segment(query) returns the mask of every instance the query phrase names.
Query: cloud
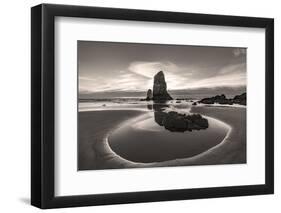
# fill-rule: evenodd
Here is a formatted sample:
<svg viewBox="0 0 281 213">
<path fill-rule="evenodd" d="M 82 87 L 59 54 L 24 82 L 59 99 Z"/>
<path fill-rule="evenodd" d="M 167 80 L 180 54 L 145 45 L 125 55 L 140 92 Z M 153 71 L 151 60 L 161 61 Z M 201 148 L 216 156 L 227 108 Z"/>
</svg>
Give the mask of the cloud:
<svg viewBox="0 0 281 213">
<path fill-rule="evenodd" d="M 147 78 L 142 77 L 136 74 L 126 71 L 119 70 L 114 72 L 116 74 L 109 76 L 99 76 L 95 78 L 87 77 L 88 78 L 83 77 L 79 77 L 79 90 L 83 93 L 85 93 L 85 91 L 100 92 L 107 91 L 140 91 L 144 90 L 144 87 L 148 87 L 147 82 Z"/>
<path fill-rule="evenodd" d="M 83 81 L 83 80 L 86 81 L 96 81 L 94 80 L 96 79 L 87 77 L 81 76 L 79 76 L 79 82 L 80 80 Z"/>
<path fill-rule="evenodd" d="M 241 73 L 241 72 L 245 73 L 246 69 L 246 63 L 242 63 L 238 64 L 230 65 L 224 67 L 220 69 L 219 74 L 223 74 L 236 73 Z"/>
<path fill-rule="evenodd" d="M 170 88 L 177 89 L 181 87 L 193 74 L 193 70 L 194 71 L 192 67 L 186 67 L 188 66 L 182 67 L 177 65 L 169 61 L 156 61 L 152 62 L 138 61 L 139 62 L 134 62 L 129 65 L 128 70 L 133 73 L 140 75 L 148 79 L 148 84 L 150 89 L 151 88 L 153 84 L 153 78 L 156 73 L 162 70 L 164 72 L 166 81 L 168 86 L 168 90 Z"/>
<path fill-rule="evenodd" d="M 96 92 L 125 91 L 145 91 L 148 89 L 153 87 L 153 78 L 155 74 L 161 70 L 164 72 L 167 84 L 167 90 L 174 90 L 208 87 L 237 86 L 246 85 L 246 63 L 234 64 L 218 68 L 210 67 L 186 65 L 184 66 L 177 65 L 169 61 L 154 61 L 150 62 L 144 61 L 137 61 L 129 64 L 126 69 L 112 71 L 112 75 L 99 75 L 95 77 L 91 76 L 87 77 L 83 76 L 79 76 L 79 91 L 84 93 L 89 91 Z M 206 72 L 207 68 L 209 75 L 204 75 Z"/>
<path fill-rule="evenodd" d="M 233 50 L 233 53 L 235 57 L 237 57 L 241 55 L 245 55 L 246 54 L 246 50 L 248 49 L 245 48 L 237 48 Z"/>
<path fill-rule="evenodd" d="M 82 94 L 89 94 L 93 92 L 91 91 L 90 91 L 86 88 L 82 87 L 79 87 L 79 93 Z"/>
<path fill-rule="evenodd" d="M 246 64 L 244 63 L 240 63 L 242 64 L 229 65 L 221 68 L 219 72 L 218 73 L 220 74 L 211 77 L 196 81 L 189 85 L 190 88 L 210 87 L 214 87 L 235 86 L 242 86 L 246 85 L 247 78 L 246 73 Z"/>
<path fill-rule="evenodd" d="M 151 62 L 139 61 L 137 62 L 133 62 L 129 64 L 128 70 L 132 72 L 143 76 L 149 78 L 153 78 L 154 75 L 161 70 L 168 74 L 169 73 L 175 73 L 180 71 L 180 69 L 177 65 L 173 63 L 168 61 L 160 62 Z"/>
<path fill-rule="evenodd" d="M 221 87 L 226 86 L 224 87 L 231 86 L 241 86 L 246 85 L 246 73 L 236 73 L 238 74 L 232 73 L 234 74 L 217 76 L 201 80 L 200 80 L 189 85 L 190 88 L 212 87 Z"/>
</svg>

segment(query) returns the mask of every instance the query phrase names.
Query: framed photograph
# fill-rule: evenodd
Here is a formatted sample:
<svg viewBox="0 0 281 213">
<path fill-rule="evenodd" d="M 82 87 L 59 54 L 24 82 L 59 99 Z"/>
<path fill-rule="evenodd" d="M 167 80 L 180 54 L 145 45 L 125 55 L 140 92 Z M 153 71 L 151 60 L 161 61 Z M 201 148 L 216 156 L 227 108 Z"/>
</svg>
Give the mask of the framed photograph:
<svg viewBox="0 0 281 213">
<path fill-rule="evenodd" d="M 174 200 L 267 194 L 273 194 L 274 188 L 274 20 L 269 18 L 244 17 L 172 12 L 42 4 L 31 8 L 31 58 L 32 120 L 31 161 L 31 204 L 40 208 L 52 208 Z"/>
</svg>

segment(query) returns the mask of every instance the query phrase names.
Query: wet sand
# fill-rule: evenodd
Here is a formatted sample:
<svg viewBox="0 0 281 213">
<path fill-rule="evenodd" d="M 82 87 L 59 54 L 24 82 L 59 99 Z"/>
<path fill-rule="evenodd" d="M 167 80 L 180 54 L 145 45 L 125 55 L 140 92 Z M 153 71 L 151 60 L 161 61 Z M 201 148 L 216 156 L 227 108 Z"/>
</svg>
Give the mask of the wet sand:
<svg viewBox="0 0 281 213">
<path fill-rule="evenodd" d="M 228 124 L 231 128 L 224 140 L 221 143 L 205 152 L 191 158 L 175 160 L 165 163 L 168 165 L 176 165 L 174 164 L 183 165 L 205 165 L 228 164 L 242 164 L 246 163 L 246 108 L 230 107 L 213 107 L 203 106 L 201 107 L 196 107 L 192 108 L 191 112 L 196 113 L 201 113 L 208 116 L 218 119 Z"/>
<path fill-rule="evenodd" d="M 173 166 L 196 165 L 225 164 L 235 164 L 246 163 L 246 108 L 224 107 L 216 107 L 198 106 L 192 108 L 192 112 L 196 112 L 208 116 L 215 118 L 222 121 L 231 126 L 231 129 L 221 143 L 206 151 L 200 154 L 190 158 L 177 159 L 168 161 L 151 163 L 136 163 L 124 159 L 115 154 L 110 148 L 107 141 L 108 135 L 117 128 L 129 120 L 145 114 L 145 111 L 129 110 L 113 110 L 85 112 L 79 112 L 79 128 L 78 137 L 79 141 L 78 146 L 78 170 L 85 170 L 127 168 L 146 167 Z"/>
<path fill-rule="evenodd" d="M 112 152 L 107 143 L 107 138 L 110 133 L 117 128 L 130 119 L 134 118 L 138 116 L 147 113 L 143 111 L 131 110 L 104 110 L 102 111 L 91 111 L 79 112 L 78 137 L 78 170 L 106 169 L 113 168 L 122 168 L 132 164 L 121 159 Z"/>
</svg>

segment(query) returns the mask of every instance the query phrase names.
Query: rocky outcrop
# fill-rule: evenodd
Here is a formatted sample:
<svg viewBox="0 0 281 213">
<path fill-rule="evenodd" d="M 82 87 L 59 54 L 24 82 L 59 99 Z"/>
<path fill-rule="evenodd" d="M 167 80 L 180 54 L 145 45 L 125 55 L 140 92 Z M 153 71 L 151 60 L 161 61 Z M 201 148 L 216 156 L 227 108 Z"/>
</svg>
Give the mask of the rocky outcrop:
<svg viewBox="0 0 281 213">
<path fill-rule="evenodd" d="M 217 95 L 213 97 L 207 98 L 205 98 L 199 101 L 199 103 L 208 104 L 212 104 L 216 103 L 223 104 L 233 104 L 232 100 L 231 99 L 227 99 L 225 95 L 223 94 L 221 95 Z"/>
<path fill-rule="evenodd" d="M 246 105 L 246 93 L 243 93 L 243 94 L 235 96 L 233 99 L 233 103 L 244 105 Z"/>
<path fill-rule="evenodd" d="M 164 126 L 167 130 L 174 132 L 182 132 L 196 130 L 207 129 L 209 125 L 208 120 L 204 118 L 199 114 L 191 114 L 187 115 L 183 114 L 180 114 L 174 111 L 169 112 L 157 111 L 159 112 L 155 112 L 155 120 L 160 126 Z"/>
<path fill-rule="evenodd" d="M 226 104 L 231 105 L 235 103 L 235 104 L 246 105 L 246 93 L 243 93 L 243 94 L 235 96 L 233 99 L 227 99 L 225 95 L 224 94 L 215 96 L 213 97 L 207 98 L 203 98 L 203 99 L 199 101 L 199 103 L 208 104 L 212 104 L 216 103 L 221 104 Z"/>
<path fill-rule="evenodd" d="M 153 96 L 152 94 L 152 90 L 150 89 L 148 89 L 147 94 L 146 100 L 148 101 L 152 100 Z"/>
<path fill-rule="evenodd" d="M 167 91 L 167 85 L 165 79 L 165 77 L 163 71 L 159 71 L 154 77 L 153 92 L 153 100 L 158 101 L 171 100 L 173 99 L 169 94 Z"/>
</svg>

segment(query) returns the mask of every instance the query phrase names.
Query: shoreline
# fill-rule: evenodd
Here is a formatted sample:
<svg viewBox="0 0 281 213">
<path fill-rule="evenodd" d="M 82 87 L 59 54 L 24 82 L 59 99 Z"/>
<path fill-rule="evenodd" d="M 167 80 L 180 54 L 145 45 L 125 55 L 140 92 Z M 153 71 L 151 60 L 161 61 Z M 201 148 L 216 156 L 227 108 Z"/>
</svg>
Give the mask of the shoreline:
<svg viewBox="0 0 281 213">
<path fill-rule="evenodd" d="M 78 158 L 78 171 L 88 170 L 109 169 L 132 168 L 160 167 L 171 166 L 205 165 L 232 164 L 237 164 L 246 163 L 246 121 L 241 123 L 241 119 L 246 118 L 246 108 L 235 107 L 203 106 L 196 106 L 191 108 L 191 113 L 200 113 L 204 116 L 210 117 L 218 120 L 230 126 L 231 128 L 222 142 L 204 152 L 189 158 L 183 158 L 160 162 L 148 163 L 138 163 L 129 161 L 119 156 L 111 150 L 107 140 L 109 134 L 114 130 L 122 125 L 126 122 L 137 119 L 138 117 L 147 113 L 145 110 L 127 109 L 116 110 L 84 111 L 79 111 L 79 131 Z M 95 120 L 99 122 L 99 125 L 93 125 Z M 99 165 L 100 161 L 103 166 Z"/>
<path fill-rule="evenodd" d="M 140 164 L 138 163 L 131 162 L 122 158 L 112 151 L 108 143 L 107 139 L 109 134 L 117 128 L 132 119 L 136 119 L 139 115 L 140 117 L 148 112 L 143 111 L 131 110 L 102 110 L 100 111 L 87 111 L 79 112 L 79 116 L 78 137 L 79 140 L 78 145 L 78 171 L 84 170 L 124 168 L 133 164 Z M 100 167 L 99 162 L 103 162 L 103 168 L 98 168 Z M 97 122 L 100 125 L 93 125 Z"/>
</svg>

